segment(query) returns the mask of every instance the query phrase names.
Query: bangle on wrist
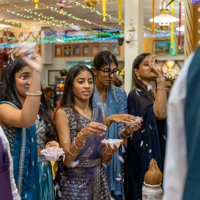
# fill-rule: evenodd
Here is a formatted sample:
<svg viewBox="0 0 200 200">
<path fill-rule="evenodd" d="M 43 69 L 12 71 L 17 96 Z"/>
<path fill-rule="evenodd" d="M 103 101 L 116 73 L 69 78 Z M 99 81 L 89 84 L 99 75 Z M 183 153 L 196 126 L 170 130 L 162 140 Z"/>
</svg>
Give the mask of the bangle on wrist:
<svg viewBox="0 0 200 200">
<path fill-rule="evenodd" d="M 78 139 L 84 143 L 85 143 L 86 137 L 85 139 L 81 137 L 79 133 L 78 132 L 77 138 L 78 136 Z"/>
<path fill-rule="evenodd" d="M 164 90 L 168 91 L 168 89 L 166 88 L 157 88 L 157 90 Z"/>
<path fill-rule="evenodd" d="M 84 143 L 80 149 L 76 144 L 76 141 L 77 137 L 76 137 L 73 142 L 75 147 L 80 150 L 83 148 L 84 145 Z"/>
<path fill-rule="evenodd" d="M 157 83 L 161 82 L 165 82 L 166 79 L 164 77 L 162 78 L 156 78 L 156 81 Z"/>
<path fill-rule="evenodd" d="M 34 93 L 26 92 L 26 95 L 33 96 L 38 96 L 42 95 L 42 91 L 36 91 L 36 93 Z"/>
<path fill-rule="evenodd" d="M 107 164 L 112 160 L 112 156 L 110 160 L 106 161 L 103 160 L 103 156 L 102 158 L 102 163 Z"/>
<path fill-rule="evenodd" d="M 119 137 L 122 139 L 126 139 L 130 137 L 132 137 L 130 136 L 134 133 L 132 133 L 129 135 L 128 136 L 124 135 L 124 133 L 125 129 L 122 129 L 119 134 Z"/>
<path fill-rule="evenodd" d="M 67 150 L 69 154 L 73 156 L 77 156 L 79 153 L 78 154 L 74 154 L 69 151 L 69 147 L 67 147 Z"/>
</svg>

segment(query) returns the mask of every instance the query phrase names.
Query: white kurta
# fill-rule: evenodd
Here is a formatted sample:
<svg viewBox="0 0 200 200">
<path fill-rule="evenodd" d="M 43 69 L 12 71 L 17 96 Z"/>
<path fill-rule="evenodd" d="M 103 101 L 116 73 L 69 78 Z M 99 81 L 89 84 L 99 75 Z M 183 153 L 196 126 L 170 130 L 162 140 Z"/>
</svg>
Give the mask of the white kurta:
<svg viewBox="0 0 200 200">
<path fill-rule="evenodd" d="M 182 199 L 187 171 L 187 160 L 186 137 L 185 133 L 184 114 L 184 109 L 186 93 L 187 80 L 188 70 L 194 55 L 194 53 L 189 56 L 189 57 L 185 63 L 183 68 L 179 76 L 175 82 L 170 95 L 168 103 L 168 132 L 166 150 L 166 156 L 164 168 L 164 193 L 163 200 L 182 200 Z"/>
<path fill-rule="evenodd" d="M 0 136 L 2 140 L 4 148 L 5 149 L 7 149 L 10 161 L 10 165 L 9 169 L 10 173 L 11 186 L 13 198 L 13 200 L 21 200 L 20 196 L 19 195 L 17 187 L 16 189 L 15 179 L 14 181 L 13 166 L 13 162 L 10 152 L 10 148 L 9 143 L 6 136 L 5 135 L 0 125 Z"/>
</svg>

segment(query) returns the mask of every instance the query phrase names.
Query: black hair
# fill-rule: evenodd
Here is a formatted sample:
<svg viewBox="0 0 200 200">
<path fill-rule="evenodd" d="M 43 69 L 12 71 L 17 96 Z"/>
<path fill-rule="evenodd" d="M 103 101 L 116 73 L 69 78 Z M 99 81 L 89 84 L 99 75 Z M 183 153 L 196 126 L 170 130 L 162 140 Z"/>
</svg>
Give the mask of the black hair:
<svg viewBox="0 0 200 200">
<path fill-rule="evenodd" d="M 4 68 L 1 78 L 0 95 L 0 101 L 9 101 L 13 103 L 21 110 L 23 106 L 20 100 L 16 87 L 15 78 L 15 74 L 20 71 L 23 67 L 27 66 L 20 57 L 15 57 L 14 61 L 10 60 L 10 64 L 7 64 L 7 67 Z M 55 125 L 50 113 L 50 110 L 46 101 L 44 93 L 42 86 L 41 87 L 42 94 L 41 97 L 41 101 L 38 114 L 39 114 L 42 119 L 43 119 L 46 126 L 46 135 L 45 142 L 47 142 L 48 141 L 50 137 L 52 137 L 56 136 L 56 130 Z"/>
<path fill-rule="evenodd" d="M 64 89 L 63 94 L 61 100 L 60 106 L 63 107 L 74 107 L 75 103 L 75 101 L 73 91 L 73 84 L 75 77 L 79 74 L 84 71 L 89 71 L 91 74 L 93 78 L 93 83 L 94 81 L 94 75 L 91 69 L 84 65 L 79 64 L 77 65 L 72 66 L 68 72 L 68 76 L 66 77 Z M 93 93 L 89 101 L 89 105 L 92 109 L 93 95 Z"/>
<path fill-rule="evenodd" d="M 153 92 L 150 90 L 148 91 L 147 87 L 142 81 L 138 80 L 134 69 L 139 69 L 140 65 L 147 56 L 152 55 L 149 53 L 143 53 L 141 54 L 135 58 L 135 59 L 132 66 L 132 73 L 133 83 L 134 83 L 136 88 L 142 90 L 144 92 L 145 92 L 149 99 L 152 99 L 150 100 L 155 101 L 155 98 Z"/>
<path fill-rule="evenodd" d="M 110 69 L 110 66 L 113 62 L 118 68 L 118 63 L 117 59 L 115 55 L 108 51 L 102 51 L 97 54 L 96 55 L 94 58 L 93 63 L 93 67 L 95 67 L 95 69 L 99 70 L 100 68 L 108 65 Z"/>
<path fill-rule="evenodd" d="M 62 69 L 60 72 L 61 77 L 62 76 L 66 76 L 67 74 L 67 70 L 66 69 Z"/>
</svg>

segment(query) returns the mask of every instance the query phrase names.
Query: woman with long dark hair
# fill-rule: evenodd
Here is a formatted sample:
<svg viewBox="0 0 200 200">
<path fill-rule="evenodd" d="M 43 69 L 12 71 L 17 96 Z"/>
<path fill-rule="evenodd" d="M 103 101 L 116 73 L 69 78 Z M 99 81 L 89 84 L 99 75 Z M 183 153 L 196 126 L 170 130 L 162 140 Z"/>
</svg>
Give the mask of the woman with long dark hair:
<svg viewBox="0 0 200 200">
<path fill-rule="evenodd" d="M 126 151 L 127 156 L 125 162 L 125 191 L 126 199 L 135 200 L 142 199 L 142 184 L 144 180 L 144 175 L 148 169 L 151 158 L 153 158 L 156 160 L 161 171 L 163 170 L 163 165 L 165 154 L 166 132 L 167 99 L 167 90 L 165 84 L 165 79 L 163 75 L 163 71 L 156 61 L 156 57 L 150 54 L 143 53 L 134 60 L 132 70 L 135 87 L 128 95 L 128 113 L 134 115 L 142 117 L 144 121 L 143 122 L 140 130 L 134 133 L 131 138 L 128 139 L 127 152 Z"/>
<path fill-rule="evenodd" d="M 123 122 L 127 121 L 128 119 L 135 120 L 135 116 L 127 115 L 127 96 L 125 91 L 121 88 L 113 86 L 112 85 L 116 78 L 119 74 L 118 63 L 115 55 L 108 51 L 100 51 L 95 57 L 93 61 L 93 71 L 95 75 L 95 86 L 94 91 L 93 106 L 99 107 L 103 113 L 105 113 L 107 119 L 110 123 L 109 129 L 107 129 L 106 135 L 107 139 L 115 139 L 122 138 L 124 139 L 130 137 L 132 133 L 140 128 L 140 123 L 132 129 L 128 124 L 124 123 L 120 123 L 121 121 L 113 120 L 116 116 L 120 115 L 123 117 Z M 112 197 L 116 199 L 124 199 L 123 178 L 119 179 L 120 175 L 122 178 L 122 159 L 118 159 L 122 156 L 122 148 L 120 148 L 118 152 L 114 154 L 113 158 L 109 164 L 107 165 L 106 172 L 108 179 L 108 185 L 111 192 Z M 118 122 L 116 123 L 111 123 L 112 122 Z"/>
<path fill-rule="evenodd" d="M 32 59 L 27 56 L 22 55 L 22 57 L 18 56 L 8 62 L 10 62 L 4 70 L 1 78 L 0 97 L 0 124 L 8 139 L 10 144 L 11 155 L 13 156 L 14 170 L 14 177 L 20 195 L 22 199 L 43 200 L 50 199 L 54 200 L 54 192 L 52 180 L 51 165 L 49 161 L 45 161 L 44 156 L 42 156 L 40 152 L 43 148 L 53 146 L 59 146 L 56 141 L 50 141 L 55 139 L 56 133 L 55 126 L 50 114 L 41 85 L 41 75 L 43 67 L 41 59 L 39 55 L 35 55 Z"/>
<path fill-rule="evenodd" d="M 63 95 L 61 99 L 61 108 L 55 113 L 55 121 L 60 144 L 65 152 L 65 159 L 59 163 L 55 184 L 59 186 L 58 196 L 63 200 L 68 199 L 68 200 L 79 199 L 97 200 L 102 199 L 106 200 L 110 199 L 110 196 L 107 184 L 107 179 L 103 169 L 105 169 L 102 163 L 107 163 L 112 159 L 112 155 L 119 149 L 114 145 L 113 149 L 110 145 L 102 145 L 101 141 L 104 139 L 107 127 L 104 124 L 105 118 L 102 113 L 98 108 L 92 106 L 94 83 L 94 76 L 92 70 L 83 65 L 74 65 L 69 71 L 65 83 Z"/>
</svg>

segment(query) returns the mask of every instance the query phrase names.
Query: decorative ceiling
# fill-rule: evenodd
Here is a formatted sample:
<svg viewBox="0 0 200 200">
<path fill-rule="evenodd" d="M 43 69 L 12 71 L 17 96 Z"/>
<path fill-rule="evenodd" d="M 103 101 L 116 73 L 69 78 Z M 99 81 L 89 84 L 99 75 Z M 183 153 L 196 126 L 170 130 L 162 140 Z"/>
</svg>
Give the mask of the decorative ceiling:
<svg viewBox="0 0 200 200">
<path fill-rule="evenodd" d="M 0 27 L 5 28 L 16 29 L 20 31 L 25 30 L 39 29 L 42 27 L 50 27 L 55 30 L 61 29 L 65 30 L 84 29 L 96 29 L 103 28 L 120 29 L 124 30 L 124 0 L 122 0 L 122 25 L 119 25 L 118 16 L 118 0 L 107 0 L 106 6 L 107 14 L 106 21 L 103 21 L 102 12 L 102 1 L 100 0 L 98 4 L 95 7 L 91 8 L 85 5 L 84 0 L 69 0 L 64 3 L 64 15 L 59 13 L 60 9 L 58 3 L 61 1 L 51 0 L 39 0 L 39 9 L 35 9 L 35 5 L 33 0 L 0 0 Z M 144 0 L 144 26 L 151 27 L 151 22 L 148 21 L 152 16 L 152 0 Z M 175 17 L 178 17 L 179 9 L 178 2 L 175 2 Z M 159 8 L 159 0 L 156 0 L 156 10 L 155 14 L 157 15 L 160 13 Z M 182 13 L 184 13 L 184 4 L 182 7 Z M 178 25 L 178 23 L 175 23 L 175 29 Z M 159 29 L 158 24 L 155 28 Z M 183 19 L 184 22 L 184 16 Z"/>
</svg>

